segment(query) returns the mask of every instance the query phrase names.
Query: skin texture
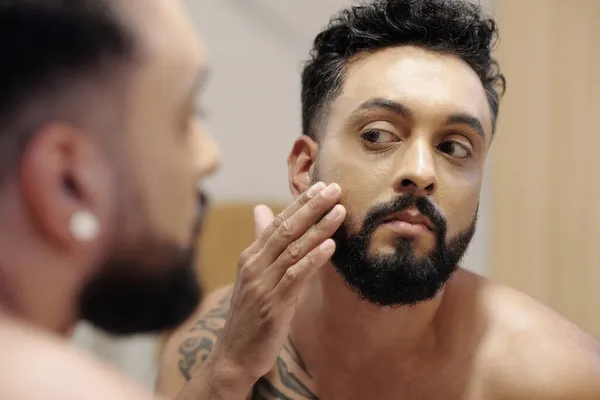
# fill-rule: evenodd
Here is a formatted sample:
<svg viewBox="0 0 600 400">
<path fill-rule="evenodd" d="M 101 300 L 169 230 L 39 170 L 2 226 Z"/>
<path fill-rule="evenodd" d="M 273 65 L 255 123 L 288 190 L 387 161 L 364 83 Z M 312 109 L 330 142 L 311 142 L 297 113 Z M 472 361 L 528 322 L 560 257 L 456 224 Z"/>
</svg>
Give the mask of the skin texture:
<svg viewBox="0 0 600 400">
<path fill-rule="evenodd" d="M 257 382 L 248 399 L 440 399 L 573 399 L 590 400 L 600 398 L 600 347 L 597 341 L 564 318 L 527 296 L 459 268 L 441 293 L 432 300 L 410 307 L 381 308 L 358 298 L 329 264 L 323 267 L 300 295 L 290 334 L 273 368 Z M 455 57 L 403 45 L 356 57 L 347 69 L 342 93 L 333 102 L 317 142 L 304 136 L 296 142 L 289 156 L 289 186 L 295 197 L 306 189 L 317 171 L 320 180 L 339 183 L 343 190 L 340 202 L 347 210 L 346 222 L 352 230 L 358 230 L 369 208 L 406 192 L 428 197 L 446 218 L 449 238 L 466 229 L 477 211 L 485 161 L 493 138 L 489 107 L 480 80 L 467 64 Z M 168 395 L 176 392 L 201 364 L 204 356 L 214 350 L 227 317 L 229 288 L 223 288 L 207 298 L 195 317 L 172 337 L 163 358 L 160 385 Z M 374 254 L 392 251 L 396 233 L 380 225 L 371 238 L 369 250 Z M 426 254 L 436 245 L 431 231 L 414 238 L 415 253 Z M 372 99 L 382 99 L 377 103 L 402 104 L 403 114 L 396 105 L 357 110 Z M 363 133 L 378 129 L 377 135 Z"/>
</svg>

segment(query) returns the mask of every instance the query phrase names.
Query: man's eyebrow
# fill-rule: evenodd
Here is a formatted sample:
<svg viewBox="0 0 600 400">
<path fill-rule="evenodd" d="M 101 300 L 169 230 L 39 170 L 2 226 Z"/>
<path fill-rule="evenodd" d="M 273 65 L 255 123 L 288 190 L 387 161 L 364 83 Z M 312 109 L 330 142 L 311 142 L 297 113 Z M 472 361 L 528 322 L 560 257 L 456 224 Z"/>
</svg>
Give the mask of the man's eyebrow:
<svg viewBox="0 0 600 400">
<path fill-rule="evenodd" d="M 410 109 L 406 106 L 398 102 L 392 100 L 381 98 L 372 98 L 360 104 L 355 111 L 356 112 L 367 110 L 378 109 L 384 109 L 398 115 L 408 119 L 413 119 L 413 114 Z"/>
<path fill-rule="evenodd" d="M 483 138 L 485 137 L 483 126 L 481 122 L 475 117 L 471 115 L 462 113 L 457 113 L 449 116 L 446 121 L 446 125 L 467 125 L 477 133 Z"/>
<path fill-rule="evenodd" d="M 372 98 L 360 104 L 354 112 L 359 112 L 364 110 L 379 109 L 383 109 L 410 120 L 414 119 L 414 116 L 411 110 L 406 106 L 398 102 L 392 100 L 381 98 Z M 446 125 L 467 125 L 483 138 L 485 138 L 483 126 L 479 119 L 472 115 L 465 113 L 453 113 L 446 120 Z"/>
</svg>

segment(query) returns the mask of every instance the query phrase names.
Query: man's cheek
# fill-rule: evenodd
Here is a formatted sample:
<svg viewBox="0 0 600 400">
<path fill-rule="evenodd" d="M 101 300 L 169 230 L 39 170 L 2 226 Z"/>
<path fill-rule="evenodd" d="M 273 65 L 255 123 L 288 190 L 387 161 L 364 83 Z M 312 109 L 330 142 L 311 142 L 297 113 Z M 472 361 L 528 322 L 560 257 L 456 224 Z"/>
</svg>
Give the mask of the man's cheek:
<svg viewBox="0 0 600 400">
<path fill-rule="evenodd" d="M 343 224 L 347 227 L 350 232 L 355 233 L 359 231 L 362 227 L 364 217 L 360 217 L 365 214 L 364 210 L 354 202 L 351 200 L 351 196 L 345 195 L 347 196 L 342 195 L 340 202 L 346 209 L 346 217 Z"/>
</svg>

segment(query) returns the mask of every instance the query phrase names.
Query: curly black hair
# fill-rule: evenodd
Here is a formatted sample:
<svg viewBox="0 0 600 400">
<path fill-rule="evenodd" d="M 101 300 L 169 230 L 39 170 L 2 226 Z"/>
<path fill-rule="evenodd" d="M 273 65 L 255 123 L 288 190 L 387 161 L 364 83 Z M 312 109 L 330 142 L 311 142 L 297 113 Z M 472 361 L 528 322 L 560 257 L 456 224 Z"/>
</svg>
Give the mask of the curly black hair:
<svg viewBox="0 0 600 400">
<path fill-rule="evenodd" d="M 478 75 L 486 92 L 492 115 L 494 131 L 499 109 L 499 100 L 505 90 L 506 84 L 505 78 L 500 72 L 498 63 L 491 54 L 498 37 L 497 25 L 492 17 L 486 15 L 481 6 L 461 0 L 375 0 L 346 9 L 332 18 L 328 26 L 316 36 L 311 53 L 302 73 L 302 121 L 304 134 L 316 138 L 330 103 L 338 96 L 343 84 L 345 68 L 355 55 L 366 52 L 372 52 L 394 46 L 411 45 L 438 52 L 456 55 L 468 63 Z"/>
</svg>

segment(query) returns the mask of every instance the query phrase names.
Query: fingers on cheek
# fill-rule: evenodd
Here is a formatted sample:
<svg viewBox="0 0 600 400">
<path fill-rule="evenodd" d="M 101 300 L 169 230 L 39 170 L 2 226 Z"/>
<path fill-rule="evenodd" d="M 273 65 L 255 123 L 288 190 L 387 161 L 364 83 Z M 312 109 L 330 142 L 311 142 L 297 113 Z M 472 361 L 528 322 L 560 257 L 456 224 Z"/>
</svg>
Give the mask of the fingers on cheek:
<svg viewBox="0 0 600 400">
<path fill-rule="evenodd" d="M 304 285 L 322 266 L 326 264 L 335 251 L 335 243 L 333 239 L 327 239 L 296 264 L 286 270 L 277 286 L 278 291 L 282 301 L 287 303 L 287 301 L 295 299 Z"/>
</svg>

